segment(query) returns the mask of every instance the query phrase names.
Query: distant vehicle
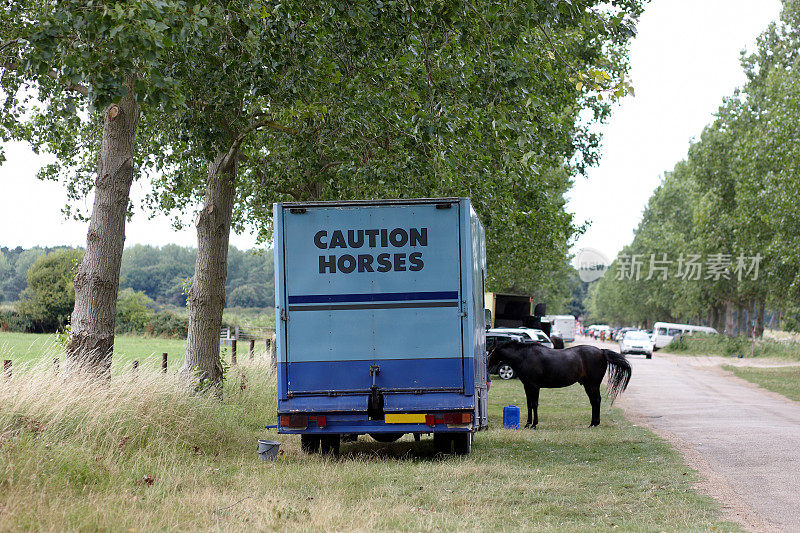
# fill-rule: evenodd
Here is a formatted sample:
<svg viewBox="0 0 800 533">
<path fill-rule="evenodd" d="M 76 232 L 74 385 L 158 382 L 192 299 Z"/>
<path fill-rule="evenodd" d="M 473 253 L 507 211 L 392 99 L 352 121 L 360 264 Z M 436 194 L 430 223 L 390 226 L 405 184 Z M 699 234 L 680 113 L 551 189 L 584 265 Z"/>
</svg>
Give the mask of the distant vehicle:
<svg viewBox="0 0 800 533">
<path fill-rule="evenodd" d="M 528 337 L 516 334 L 503 332 L 487 332 L 486 337 L 486 349 L 488 355 L 494 347 L 508 341 L 531 342 Z M 513 369 L 507 362 L 500 361 L 487 369 L 490 374 L 497 374 L 501 379 L 506 380 L 512 379 L 516 376 Z"/>
<path fill-rule="evenodd" d="M 654 323 L 652 339 L 656 350 L 664 347 L 670 343 L 676 337 L 682 335 L 691 335 L 697 333 L 714 334 L 718 334 L 717 330 L 710 327 L 671 323 L 658 322 Z"/>
<path fill-rule="evenodd" d="M 560 335 L 565 342 L 571 342 L 575 340 L 577 325 L 577 319 L 571 315 L 550 315 L 544 318 L 549 319 L 552 324 L 551 336 L 556 330 Z"/>
<path fill-rule="evenodd" d="M 614 336 L 613 340 L 620 342 L 623 338 L 626 333 L 630 331 L 637 331 L 637 328 L 629 327 L 624 327 L 616 330 Z"/>
<path fill-rule="evenodd" d="M 554 346 L 549 336 L 539 329 L 531 328 L 494 328 L 487 331 L 487 335 L 491 333 L 507 333 L 519 335 L 523 337 L 524 341 L 529 342 L 538 342 L 549 348 L 553 348 Z"/>
<path fill-rule="evenodd" d="M 650 337 L 645 331 L 634 330 L 632 331 L 627 331 L 623 336 L 621 340 L 619 349 L 621 354 L 644 354 L 647 359 L 651 359 L 653 351 L 653 343 Z"/>
</svg>

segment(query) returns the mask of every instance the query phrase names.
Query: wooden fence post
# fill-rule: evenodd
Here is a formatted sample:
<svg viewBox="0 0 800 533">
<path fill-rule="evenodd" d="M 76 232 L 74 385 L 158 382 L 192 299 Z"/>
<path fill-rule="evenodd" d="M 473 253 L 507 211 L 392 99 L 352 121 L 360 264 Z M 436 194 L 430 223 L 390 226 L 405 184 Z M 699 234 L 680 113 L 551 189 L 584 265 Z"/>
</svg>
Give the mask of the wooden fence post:
<svg viewBox="0 0 800 533">
<path fill-rule="evenodd" d="M 168 358 L 168 353 L 164 352 L 166 353 L 162 353 L 162 372 L 165 373 L 167 372 Z"/>
<path fill-rule="evenodd" d="M 233 339 L 231 342 L 232 351 L 231 362 L 232 366 L 237 364 L 237 340 Z"/>
<path fill-rule="evenodd" d="M 252 361 L 254 359 L 255 341 L 254 339 L 250 339 L 249 348 L 249 359 Z"/>
<path fill-rule="evenodd" d="M 10 360 L 4 360 L 3 367 L 4 377 L 9 380 L 12 376 L 12 361 Z"/>
<path fill-rule="evenodd" d="M 277 370 L 277 353 L 276 338 L 276 334 L 272 333 L 270 340 L 269 349 L 270 361 L 272 365 L 273 369 Z"/>
</svg>

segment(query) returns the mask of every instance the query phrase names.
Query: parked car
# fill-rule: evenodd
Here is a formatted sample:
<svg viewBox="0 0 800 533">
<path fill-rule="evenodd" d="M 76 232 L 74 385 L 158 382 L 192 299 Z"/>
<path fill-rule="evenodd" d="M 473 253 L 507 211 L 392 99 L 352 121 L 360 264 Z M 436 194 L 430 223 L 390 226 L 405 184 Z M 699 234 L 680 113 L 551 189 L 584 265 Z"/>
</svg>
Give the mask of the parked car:
<svg viewBox="0 0 800 533">
<path fill-rule="evenodd" d="M 523 341 L 532 342 L 538 342 L 547 347 L 553 348 L 554 346 L 550 338 L 541 329 L 519 327 L 521 328 L 495 328 L 488 330 L 487 334 L 493 332 L 509 333 L 519 335 L 523 337 Z"/>
<path fill-rule="evenodd" d="M 626 332 L 620 342 L 620 354 L 644 354 L 648 360 L 652 358 L 654 345 L 649 335 L 644 331 L 635 330 Z"/>
<path fill-rule="evenodd" d="M 489 330 L 486 334 L 486 344 L 487 356 L 492 349 L 499 344 L 510 341 L 527 342 L 531 342 L 528 338 L 518 334 Z M 508 364 L 502 361 L 498 361 L 495 365 L 488 367 L 488 372 L 492 374 L 497 374 L 501 379 L 506 380 L 513 379 L 515 375 L 513 368 Z"/>
</svg>

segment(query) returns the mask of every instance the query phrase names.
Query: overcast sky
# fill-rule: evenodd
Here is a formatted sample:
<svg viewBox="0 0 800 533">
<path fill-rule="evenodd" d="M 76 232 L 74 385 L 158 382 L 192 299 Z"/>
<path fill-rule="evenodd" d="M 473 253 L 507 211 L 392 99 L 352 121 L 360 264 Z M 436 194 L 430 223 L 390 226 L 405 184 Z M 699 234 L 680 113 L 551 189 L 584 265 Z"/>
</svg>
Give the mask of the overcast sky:
<svg viewBox="0 0 800 533">
<path fill-rule="evenodd" d="M 636 98 L 628 98 L 617 108 L 608 124 L 600 128 L 604 132 L 603 155 L 600 165 L 590 171 L 588 179 L 579 178 L 569 196 L 569 207 L 579 222 L 591 220 L 591 228 L 576 242 L 576 248 L 595 247 L 612 258 L 632 237 L 644 206 L 663 175 L 685 156 L 691 139 L 698 136 L 726 95 L 745 81 L 739 63 L 739 51 L 752 47 L 756 37 L 780 12 L 780 0 L 653 0 L 648 5 L 638 27 L 638 35 L 631 48 L 632 77 L 636 92 Z M 35 173 L 48 159 L 34 154 L 25 145 L 10 142 L 6 147 L 7 162 L 0 167 L 0 246 L 85 245 L 87 224 L 64 220 L 61 212 L 66 194 L 60 184 L 36 181 Z M 175 233 L 165 216 L 150 221 L 139 209 L 127 226 L 126 246 L 137 243 L 159 245 L 175 243 L 187 246 L 197 246 L 193 226 Z M 240 248 L 251 248 L 256 241 L 252 235 L 232 235 L 231 243 Z M 133 183 L 132 195 L 136 203 L 145 195 L 145 183 Z"/>
<path fill-rule="evenodd" d="M 591 221 L 590 229 L 576 242 L 575 250 L 585 247 L 596 248 L 611 259 L 631 240 L 650 195 L 659 184 L 665 171 L 671 171 L 677 162 L 685 158 L 692 139 L 699 137 L 705 125 L 711 122 L 723 98 L 745 83 L 746 79 L 740 66 L 740 50 L 754 48 L 756 37 L 774 20 L 778 20 L 781 5 L 779 0 L 653 0 L 647 7 L 638 26 L 638 35 L 631 47 L 631 74 L 636 96 L 627 98 L 615 110 L 609 122 L 600 128 L 604 134 L 601 163 L 588 173 L 588 179 L 579 177 L 569 195 L 568 209 L 575 214 L 578 222 Z"/>
</svg>

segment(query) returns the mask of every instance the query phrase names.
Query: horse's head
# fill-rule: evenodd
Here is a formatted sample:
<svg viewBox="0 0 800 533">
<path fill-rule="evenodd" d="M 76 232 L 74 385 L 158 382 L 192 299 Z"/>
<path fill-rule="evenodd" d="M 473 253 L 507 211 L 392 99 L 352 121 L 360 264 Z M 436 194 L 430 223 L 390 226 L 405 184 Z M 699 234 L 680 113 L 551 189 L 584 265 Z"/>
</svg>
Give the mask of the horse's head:
<svg viewBox="0 0 800 533">
<path fill-rule="evenodd" d="M 507 359 L 504 355 L 508 350 L 512 346 L 518 344 L 518 342 L 513 340 L 496 344 L 489 352 L 487 361 L 487 365 L 491 367 Z"/>
</svg>

